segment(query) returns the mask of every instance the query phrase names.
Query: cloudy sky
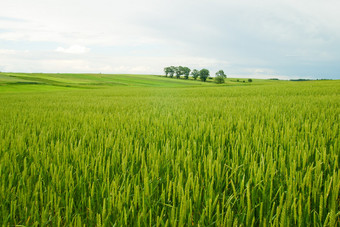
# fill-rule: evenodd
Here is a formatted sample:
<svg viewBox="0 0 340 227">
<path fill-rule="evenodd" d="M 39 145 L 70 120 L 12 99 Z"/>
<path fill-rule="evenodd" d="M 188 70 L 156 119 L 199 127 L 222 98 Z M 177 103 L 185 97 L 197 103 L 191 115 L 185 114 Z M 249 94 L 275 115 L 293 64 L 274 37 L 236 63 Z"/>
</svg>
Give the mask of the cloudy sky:
<svg viewBox="0 0 340 227">
<path fill-rule="evenodd" d="M 213 73 L 222 68 L 229 77 L 288 78 L 325 78 L 340 79 L 340 0 L 171 0 L 127 0 L 123 1 L 109 0 L 1 0 L 0 21 L 0 71 L 13 72 L 69 72 L 162 74 L 164 66 L 175 65 L 183 65 L 192 68 L 207 68 Z"/>
</svg>

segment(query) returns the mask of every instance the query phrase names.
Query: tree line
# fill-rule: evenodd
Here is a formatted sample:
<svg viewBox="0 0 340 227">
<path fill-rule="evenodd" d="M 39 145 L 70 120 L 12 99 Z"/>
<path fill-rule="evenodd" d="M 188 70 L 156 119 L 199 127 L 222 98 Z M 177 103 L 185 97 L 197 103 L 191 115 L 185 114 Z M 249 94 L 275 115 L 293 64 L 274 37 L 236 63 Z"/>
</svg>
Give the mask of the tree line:
<svg viewBox="0 0 340 227">
<path fill-rule="evenodd" d="M 178 80 L 183 75 L 185 79 L 189 79 L 190 74 L 195 81 L 199 77 L 201 81 L 205 82 L 210 75 L 210 73 L 208 69 L 203 69 L 199 70 L 195 69 L 191 70 L 190 68 L 183 66 L 170 66 L 164 68 L 165 76 L 168 77 L 172 78 L 175 76 Z M 215 75 L 215 82 L 218 83 L 224 83 L 224 79 L 227 78 L 227 77 L 223 70 L 219 70 Z"/>
</svg>

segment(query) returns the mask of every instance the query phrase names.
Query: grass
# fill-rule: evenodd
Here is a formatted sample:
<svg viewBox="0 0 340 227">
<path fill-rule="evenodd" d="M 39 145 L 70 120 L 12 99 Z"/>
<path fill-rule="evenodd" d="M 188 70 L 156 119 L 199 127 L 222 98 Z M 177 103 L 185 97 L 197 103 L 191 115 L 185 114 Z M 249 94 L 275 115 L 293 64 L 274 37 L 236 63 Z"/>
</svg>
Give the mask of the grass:
<svg viewBox="0 0 340 227">
<path fill-rule="evenodd" d="M 120 75 L 116 74 L 112 75 L 106 74 L 44 74 L 10 73 L 0 73 L 0 85 L 3 89 L 0 90 L 4 91 L 6 86 L 7 91 L 12 89 L 8 87 L 15 88 L 12 90 L 16 91 L 15 87 L 19 85 L 18 89 L 27 90 L 20 85 L 40 85 L 40 88 L 44 86 L 51 86 L 71 88 L 91 88 L 119 86 L 140 87 L 161 87 L 196 86 L 203 85 L 203 83 L 199 81 L 187 80 L 188 81 L 180 80 L 165 80 L 162 76 L 142 75 Z"/>
<path fill-rule="evenodd" d="M 286 226 L 339 226 L 339 191 L 340 187 L 339 152 L 340 81 L 312 81 L 300 82 L 255 80 L 251 83 L 239 83 L 228 80 L 225 85 L 173 79 L 155 76 L 132 75 L 28 74 L 0 74 L 0 201 L 0 224 L 5 225 L 73 225 L 181 226 L 185 225 L 218 226 L 242 225 L 247 226 L 281 225 Z M 39 84 L 21 84 L 17 82 L 36 82 Z"/>
</svg>

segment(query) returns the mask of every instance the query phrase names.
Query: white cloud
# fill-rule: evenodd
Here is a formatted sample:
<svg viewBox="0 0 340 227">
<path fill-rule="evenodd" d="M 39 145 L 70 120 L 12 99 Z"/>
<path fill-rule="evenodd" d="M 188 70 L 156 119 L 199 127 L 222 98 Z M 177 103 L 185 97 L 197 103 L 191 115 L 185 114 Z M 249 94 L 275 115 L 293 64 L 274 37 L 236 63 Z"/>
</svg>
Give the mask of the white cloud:
<svg viewBox="0 0 340 227">
<path fill-rule="evenodd" d="M 247 0 L 238 1 L 232 0 L 147 0 L 143 1 L 135 0 L 119 1 L 103 0 L 93 1 L 87 0 L 57 1 L 35 0 L 30 1 L 16 0 L 2 0 L 0 16 L 0 42 L 1 48 L 14 51 L 0 52 L 3 55 L 16 55 L 11 64 L 7 58 L 7 68 L 40 71 L 76 71 L 84 68 L 90 71 L 122 72 L 161 73 L 164 66 L 171 65 L 187 65 L 193 68 L 207 68 L 212 71 L 222 69 L 229 74 L 255 74 L 250 69 L 269 69 L 280 75 L 310 74 L 315 71 L 318 75 L 335 74 L 339 71 L 340 49 L 340 22 L 338 18 L 339 0 L 322 1 L 318 0 L 261 0 L 257 1 Z M 32 54 L 32 59 L 26 59 L 23 54 L 14 52 L 27 48 Z M 41 64 L 46 58 L 50 60 L 48 67 Z M 66 62 L 74 61 L 77 67 L 73 67 Z M 91 56 L 86 55 L 91 50 Z"/>
<path fill-rule="evenodd" d="M 85 47 L 83 46 L 77 45 L 73 45 L 67 48 L 59 47 L 54 50 L 57 52 L 58 52 L 70 54 L 82 54 L 86 53 L 90 51 L 90 48 Z"/>
<path fill-rule="evenodd" d="M 204 67 L 209 68 L 212 74 L 213 72 L 218 70 L 220 65 L 223 64 L 228 68 L 228 62 L 208 58 L 184 56 L 165 57 L 145 56 L 127 56 L 123 57 L 117 56 L 103 56 L 100 54 L 95 53 L 79 55 L 52 53 L 47 51 L 43 52 L 7 51 L 0 51 L 0 60 L 2 67 L 0 71 L 42 72 L 69 72 L 73 73 L 82 72 L 96 73 L 100 72 L 105 73 L 114 73 L 161 74 L 163 73 L 163 67 L 170 65 L 185 65 L 193 69 L 194 68 L 200 69 Z M 10 53 L 10 55 L 2 54 L 1 53 Z"/>
<path fill-rule="evenodd" d="M 0 49 L 0 54 L 12 55 L 18 53 L 18 51 L 9 49 Z"/>
</svg>

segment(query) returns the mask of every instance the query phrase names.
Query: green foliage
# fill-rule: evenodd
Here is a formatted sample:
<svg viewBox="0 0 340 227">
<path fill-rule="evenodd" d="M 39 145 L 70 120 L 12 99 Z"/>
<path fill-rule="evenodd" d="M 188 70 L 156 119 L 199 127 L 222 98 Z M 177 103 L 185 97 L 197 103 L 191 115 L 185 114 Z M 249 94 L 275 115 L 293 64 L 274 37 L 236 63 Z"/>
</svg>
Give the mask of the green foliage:
<svg viewBox="0 0 340 227">
<path fill-rule="evenodd" d="M 215 80 L 215 83 L 220 84 L 224 83 L 225 81 L 223 76 L 216 76 L 214 80 Z"/>
<path fill-rule="evenodd" d="M 182 66 L 179 66 L 174 68 L 175 74 L 177 79 L 179 79 L 182 74 L 183 68 Z"/>
<path fill-rule="evenodd" d="M 171 71 L 171 68 L 169 67 L 165 67 L 164 70 L 166 78 L 167 77 Z"/>
<path fill-rule="evenodd" d="M 0 224 L 4 226 L 101 226 L 234 226 L 337 226 L 339 215 L 340 173 L 339 168 L 340 126 L 339 91 L 340 81 L 310 81 L 306 82 L 274 81 L 264 82 L 259 86 L 254 86 L 258 80 L 247 86 L 219 86 L 187 80 L 172 80 L 157 76 L 66 74 L 11 74 L 9 78 L 0 73 Z M 20 90 L 29 87 L 46 87 L 46 83 L 59 90 L 31 90 L 28 96 Z M 16 86 L 17 90 L 8 93 L 2 92 L 9 86 Z M 34 81 L 39 84 L 15 84 L 24 81 Z"/>
<path fill-rule="evenodd" d="M 184 78 L 187 79 L 189 78 L 190 72 L 191 71 L 190 68 L 186 67 L 183 67 L 182 70 L 182 75 L 184 75 Z"/>
<path fill-rule="evenodd" d="M 197 69 L 193 69 L 191 73 L 192 76 L 195 81 L 199 76 L 199 71 Z"/>
<path fill-rule="evenodd" d="M 205 69 L 201 69 L 199 72 L 199 76 L 201 80 L 201 81 L 205 82 L 206 80 L 209 76 L 209 70 Z"/>
<path fill-rule="evenodd" d="M 248 82 L 253 82 L 252 79 L 248 79 Z"/>
<path fill-rule="evenodd" d="M 174 75 L 177 71 L 177 67 L 173 66 L 170 66 L 169 69 L 169 74 L 170 78 L 173 78 Z"/>
<path fill-rule="evenodd" d="M 180 66 L 176 67 L 175 66 L 171 66 L 169 67 L 165 67 L 164 70 L 166 73 L 167 71 L 166 76 L 169 74 L 171 78 L 172 77 L 173 77 L 174 73 L 176 77 L 178 79 L 182 76 L 180 75 L 184 75 L 184 78 L 187 79 L 188 79 L 191 70 L 187 67 Z"/>
<path fill-rule="evenodd" d="M 216 77 L 218 77 L 227 78 L 227 77 L 223 70 L 218 70 L 220 71 L 216 72 Z"/>
</svg>

